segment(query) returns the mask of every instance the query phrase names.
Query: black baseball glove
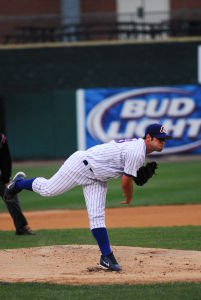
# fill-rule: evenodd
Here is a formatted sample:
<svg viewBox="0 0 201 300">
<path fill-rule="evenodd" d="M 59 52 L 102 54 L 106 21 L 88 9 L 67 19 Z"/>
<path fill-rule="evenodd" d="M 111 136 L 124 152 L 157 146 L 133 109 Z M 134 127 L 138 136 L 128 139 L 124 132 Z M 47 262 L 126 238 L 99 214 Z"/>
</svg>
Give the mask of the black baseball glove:
<svg viewBox="0 0 201 300">
<path fill-rule="evenodd" d="M 158 166 L 156 162 L 149 162 L 144 166 L 140 167 L 138 171 L 137 172 L 137 177 L 133 177 L 133 179 L 136 184 L 137 185 L 141 186 L 145 184 L 155 173 L 155 169 L 156 170 Z"/>
</svg>

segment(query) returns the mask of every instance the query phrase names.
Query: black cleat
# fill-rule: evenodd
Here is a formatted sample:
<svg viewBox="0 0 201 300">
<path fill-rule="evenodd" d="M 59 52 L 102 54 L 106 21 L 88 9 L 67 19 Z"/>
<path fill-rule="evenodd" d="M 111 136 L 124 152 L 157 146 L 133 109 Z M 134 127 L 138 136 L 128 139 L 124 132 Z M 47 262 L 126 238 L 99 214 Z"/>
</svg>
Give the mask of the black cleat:
<svg viewBox="0 0 201 300">
<path fill-rule="evenodd" d="M 28 225 L 25 226 L 15 231 L 17 232 L 14 234 L 19 235 L 35 235 L 35 234 Z"/>
<path fill-rule="evenodd" d="M 12 181 L 10 183 L 5 190 L 4 195 L 4 200 L 7 201 L 12 201 L 13 197 L 22 190 L 17 189 L 16 186 L 15 187 L 17 181 L 22 180 L 26 177 L 25 173 L 21 172 L 18 172 L 14 177 Z"/>
<path fill-rule="evenodd" d="M 103 269 L 108 269 L 112 271 L 121 271 L 121 268 L 117 262 L 114 256 L 113 252 L 112 251 L 109 255 L 105 256 L 101 255 L 100 262 L 99 266 Z"/>
</svg>

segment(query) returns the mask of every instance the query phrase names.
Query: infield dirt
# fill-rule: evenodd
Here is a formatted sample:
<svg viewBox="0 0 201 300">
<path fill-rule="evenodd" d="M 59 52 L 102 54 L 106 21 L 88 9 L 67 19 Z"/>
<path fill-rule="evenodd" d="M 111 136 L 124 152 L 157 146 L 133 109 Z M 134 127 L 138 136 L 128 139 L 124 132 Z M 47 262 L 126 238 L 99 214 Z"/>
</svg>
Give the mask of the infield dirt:
<svg viewBox="0 0 201 300">
<path fill-rule="evenodd" d="M 195 251 L 172 250 L 117 246 L 112 247 L 115 253 L 117 259 L 122 268 L 121 272 L 113 272 L 100 270 L 98 263 L 100 258 L 100 254 L 97 246 L 87 245 L 65 245 L 63 246 L 57 246 L 16 249 L 9 249 L 0 250 L 0 264 L 1 268 L 0 281 L 13 282 L 47 282 L 63 284 L 123 284 L 169 282 L 180 281 L 201 281 L 201 252 Z M 107 209 L 106 213 L 107 227 L 135 227 L 201 225 L 201 205 L 186 205 L 182 206 L 135 207 L 127 207 L 119 209 Z M 79 228 L 88 228 L 88 219 L 86 210 L 78 211 L 62 211 L 24 212 L 32 229 Z M 1 230 L 14 230 L 13 225 L 8 213 L 0 213 L 0 226 Z"/>
<path fill-rule="evenodd" d="M 176 205 L 172 206 L 160 206 L 138 207 L 127 207 L 106 209 L 106 223 L 108 228 L 125 227 L 141 227 L 170 226 L 201 225 L 201 205 Z M 82 210 L 55 210 L 43 211 L 25 212 L 25 216 L 26 216 L 30 225 L 34 229 L 50 229 L 73 228 L 89 228 L 88 218 L 86 209 Z M 8 213 L 0 213 L 0 230 L 13 230 L 14 228 L 12 221 Z"/>
<path fill-rule="evenodd" d="M 99 256 L 97 246 L 85 245 L 68 245 L 64 246 L 55 246 L 8 250 L 0 250 L 0 260 L 1 270 L 0 281 L 7 282 L 46 282 L 64 284 L 125 284 L 168 282 L 181 281 L 201 281 L 201 252 L 195 251 L 188 251 L 160 249 L 125 247 L 113 247 L 116 257 L 123 270 L 120 272 L 113 272 L 101 270 L 98 266 Z"/>
</svg>

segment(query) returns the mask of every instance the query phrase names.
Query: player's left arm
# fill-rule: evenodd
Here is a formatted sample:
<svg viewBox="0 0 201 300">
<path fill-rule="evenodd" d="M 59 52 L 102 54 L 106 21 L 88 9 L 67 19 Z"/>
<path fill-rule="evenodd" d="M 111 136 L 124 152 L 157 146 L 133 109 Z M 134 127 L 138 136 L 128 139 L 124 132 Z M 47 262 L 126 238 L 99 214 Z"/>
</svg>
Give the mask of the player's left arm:
<svg viewBox="0 0 201 300">
<path fill-rule="evenodd" d="M 131 202 L 133 193 L 133 180 L 132 176 L 126 175 L 123 174 L 122 176 L 121 185 L 124 197 L 125 197 L 125 201 L 121 202 L 121 204 L 129 204 Z"/>
</svg>

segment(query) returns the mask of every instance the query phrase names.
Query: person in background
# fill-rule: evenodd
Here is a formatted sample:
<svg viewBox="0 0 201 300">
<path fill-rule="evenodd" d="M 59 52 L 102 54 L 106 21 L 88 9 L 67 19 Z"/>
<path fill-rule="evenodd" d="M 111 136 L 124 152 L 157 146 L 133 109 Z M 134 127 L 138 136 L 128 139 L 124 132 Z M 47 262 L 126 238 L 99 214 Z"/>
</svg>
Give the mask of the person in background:
<svg viewBox="0 0 201 300">
<path fill-rule="evenodd" d="M 35 233 L 31 230 L 25 217 L 20 206 L 19 200 L 17 195 L 15 195 L 8 201 L 7 201 L 3 198 L 6 187 L 10 180 L 12 169 L 12 164 L 10 152 L 8 144 L 6 137 L 3 133 L 0 132 L 0 195 L 4 201 L 7 207 L 9 213 L 13 221 L 15 227 L 15 231 L 16 235 L 34 235 Z"/>
</svg>

